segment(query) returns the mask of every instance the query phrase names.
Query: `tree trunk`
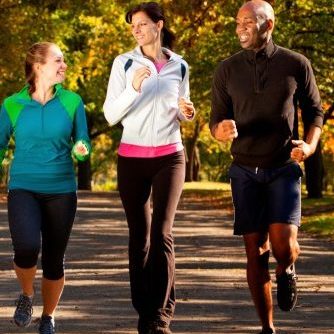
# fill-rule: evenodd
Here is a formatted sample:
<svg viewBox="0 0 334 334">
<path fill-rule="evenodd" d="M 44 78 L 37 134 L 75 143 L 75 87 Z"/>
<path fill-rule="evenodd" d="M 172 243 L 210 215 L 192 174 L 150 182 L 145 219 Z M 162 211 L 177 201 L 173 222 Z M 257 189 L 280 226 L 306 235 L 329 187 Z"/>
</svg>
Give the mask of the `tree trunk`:
<svg viewBox="0 0 334 334">
<path fill-rule="evenodd" d="M 304 163 L 305 167 L 306 189 L 307 189 L 308 198 L 322 198 L 323 185 L 324 171 L 324 166 L 322 156 L 321 147 L 321 143 L 319 140 L 315 153 L 307 159 L 306 159 Z"/>
<path fill-rule="evenodd" d="M 315 153 L 306 160 L 304 164 L 305 168 L 306 188 L 307 190 L 308 198 L 322 198 L 322 193 L 324 189 L 324 178 L 326 174 L 323 161 L 322 154 L 321 145 L 321 141 L 319 140 Z M 334 104 L 332 104 L 324 114 L 324 125 L 328 119 L 333 119 L 332 114 L 334 110 Z M 304 129 L 304 133 L 307 133 L 307 129 Z"/>
<path fill-rule="evenodd" d="M 186 151 L 186 174 L 185 181 L 188 182 L 194 181 L 198 181 L 199 166 L 200 166 L 199 156 L 196 152 L 196 143 L 199 135 L 200 129 L 199 124 L 200 123 L 196 122 L 193 137 L 189 139 L 186 143 L 185 147 Z"/>
<path fill-rule="evenodd" d="M 92 190 L 91 187 L 91 166 L 90 159 L 87 160 L 83 162 L 78 161 L 78 190 Z"/>
</svg>

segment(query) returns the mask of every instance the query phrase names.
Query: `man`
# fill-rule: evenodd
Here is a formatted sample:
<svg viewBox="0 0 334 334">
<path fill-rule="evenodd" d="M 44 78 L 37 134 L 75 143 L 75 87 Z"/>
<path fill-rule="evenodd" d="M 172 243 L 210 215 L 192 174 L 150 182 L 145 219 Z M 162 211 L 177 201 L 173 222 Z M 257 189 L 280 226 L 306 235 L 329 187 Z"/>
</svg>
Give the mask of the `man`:
<svg viewBox="0 0 334 334">
<path fill-rule="evenodd" d="M 259 0 L 253 0 L 245 3 L 239 10 L 236 20 L 236 32 L 243 50 L 220 63 L 214 75 L 212 90 L 212 110 L 210 122 L 211 133 L 217 140 L 225 142 L 233 139 L 231 150 L 234 159 L 230 169 L 230 175 L 235 215 L 234 234 L 243 236 L 247 258 L 247 281 L 262 327 L 261 334 L 275 333 L 273 317 L 272 284 L 268 268 L 270 245 L 277 263 L 276 274 L 278 306 L 284 311 L 293 310 L 297 299 L 296 276 L 294 264 L 300 251 L 297 239 L 297 234 L 301 216 L 301 199 L 300 180 L 302 173 L 299 164 L 311 155 L 315 150 L 320 136 L 323 119 L 319 94 L 309 61 L 300 54 L 275 45 L 271 38 L 275 20 L 273 9 L 269 3 Z M 297 104 L 301 110 L 302 119 L 307 130 L 303 140 L 298 140 L 298 123 Z"/>
</svg>

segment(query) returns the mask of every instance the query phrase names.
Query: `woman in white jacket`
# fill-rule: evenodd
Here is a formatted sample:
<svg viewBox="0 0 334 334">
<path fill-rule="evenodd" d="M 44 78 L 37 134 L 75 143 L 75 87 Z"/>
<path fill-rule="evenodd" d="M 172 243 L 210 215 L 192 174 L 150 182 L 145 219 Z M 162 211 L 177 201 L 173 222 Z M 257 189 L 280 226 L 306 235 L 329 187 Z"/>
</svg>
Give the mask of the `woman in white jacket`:
<svg viewBox="0 0 334 334">
<path fill-rule="evenodd" d="M 171 333 L 169 326 L 174 313 L 175 303 L 174 282 L 175 260 L 172 230 L 176 209 L 182 190 L 185 174 L 185 160 L 180 131 L 180 120 L 192 120 L 195 114 L 195 109 L 189 98 L 189 72 L 187 63 L 181 57 L 170 50 L 174 36 L 165 26 L 165 19 L 161 8 L 156 2 L 147 2 L 138 5 L 126 14 L 126 20 L 131 26 L 133 35 L 138 45 L 134 50 L 116 57 L 112 67 L 104 109 L 104 113 L 109 124 L 113 125 L 119 122 L 123 125 L 123 132 L 118 154 L 118 187 L 127 218 L 129 230 L 129 264 L 132 302 L 139 315 L 138 333 L 142 334 Z M 153 201 L 153 213 L 151 214 L 150 204 L 151 188 Z"/>
</svg>

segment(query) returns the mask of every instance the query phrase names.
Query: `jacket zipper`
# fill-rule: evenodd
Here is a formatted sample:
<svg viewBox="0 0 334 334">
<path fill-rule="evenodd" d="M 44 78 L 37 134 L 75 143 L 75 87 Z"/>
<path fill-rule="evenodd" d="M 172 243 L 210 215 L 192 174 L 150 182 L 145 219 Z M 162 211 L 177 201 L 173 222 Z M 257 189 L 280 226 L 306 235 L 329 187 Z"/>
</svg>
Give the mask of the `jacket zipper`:
<svg viewBox="0 0 334 334">
<path fill-rule="evenodd" d="M 165 66 L 166 66 L 172 61 L 168 60 L 167 62 L 160 71 L 160 72 L 157 71 L 155 65 L 153 64 L 155 70 L 157 74 L 157 81 L 155 95 L 153 109 L 152 132 L 151 130 L 151 145 L 155 147 L 157 143 L 156 142 L 156 137 L 157 139 L 156 132 L 157 128 L 156 123 L 156 117 L 157 109 L 156 111 L 157 100 L 159 95 L 158 95 L 160 87 L 160 75 L 161 71 L 163 71 Z"/>
</svg>

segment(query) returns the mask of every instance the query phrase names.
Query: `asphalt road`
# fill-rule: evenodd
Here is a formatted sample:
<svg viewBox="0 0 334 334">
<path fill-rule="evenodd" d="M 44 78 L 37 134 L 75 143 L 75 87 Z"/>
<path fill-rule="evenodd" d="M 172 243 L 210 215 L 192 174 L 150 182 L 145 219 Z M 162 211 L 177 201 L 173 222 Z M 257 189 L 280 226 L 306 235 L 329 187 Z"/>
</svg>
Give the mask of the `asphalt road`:
<svg viewBox="0 0 334 334">
<path fill-rule="evenodd" d="M 228 207 L 210 209 L 210 203 L 195 203 L 182 199 L 177 213 L 174 230 L 177 261 L 177 303 L 175 319 L 171 327 L 174 333 L 183 334 L 187 333 L 256 334 L 261 330 L 251 301 L 245 278 L 245 256 L 241 238 L 232 235 L 232 212 Z M 95 333 L 136 334 L 136 315 L 131 305 L 128 279 L 127 260 L 127 228 L 124 214 L 117 193 L 98 193 L 80 192 L 79 197 L 79 208 L 66 257 L 67 279 L 66 287 L 57 312 L 57 334 L 78 334 Z M 281 312 L 275 303 L 275 323 L 279 334 L 334 334 L 334 243 L 323 239 L 316 239 L 306 235 L 299 235 L 302 252 L 297 265 L 299 296 L 298 304 L 295 310 L 288 313 Z M 11 244 L 7 225 L 6 206 L 4 198 L 0 202 L 0 333 L 37 333 L 37 327 L 33 325 L 26 329 L 20 329 L 11 323 L 11 318 L 14 311 L 14 302 L 19 290 L 11 264 Z M 38 318 L 41 311 L 41 300 L 39 291 L 40 273 L 39 271 L 36 281 L 36 291 L 34 317 Z M 274 261 L 271 262 L 272 277 L 274 277 Z"/>
</svg>

